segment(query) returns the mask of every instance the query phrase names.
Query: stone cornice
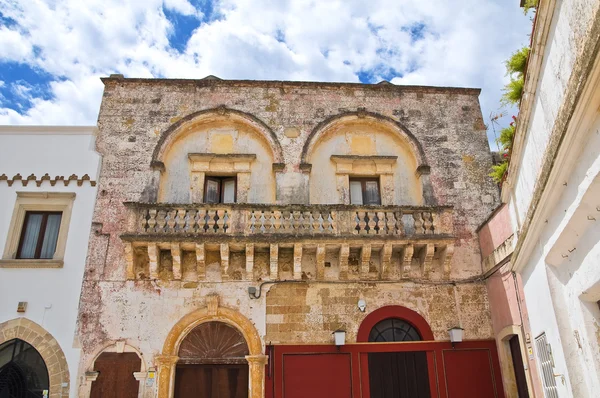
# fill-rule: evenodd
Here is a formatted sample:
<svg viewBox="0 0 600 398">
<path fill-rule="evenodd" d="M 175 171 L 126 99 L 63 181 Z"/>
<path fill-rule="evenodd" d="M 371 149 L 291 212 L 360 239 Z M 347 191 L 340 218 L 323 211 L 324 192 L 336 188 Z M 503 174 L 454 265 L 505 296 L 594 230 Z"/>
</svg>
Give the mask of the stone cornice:
<svg viewBox="0 0 600 398">
<path fill-rule="evenodd" d="M 87 173 L 80 177 L 75 174 L 73 174 L 68 177 L 60 176 L 50 177 L 48 173 L 45 174 L 39 178 L 34 174 L 32 174 L 25 178 L 24 178 L 18 173 L 11 178 L 10 178 L 5 174 L 0 175 L 0 182 L 6 181 L 9 187 L 13 185 L 16 182 L 21 182 L 22 186 L 27 186 L 30 182 L 35 183 L 37 187 L 40 187 L 44 181 L 48 181 L 51 186 L 55 186 L 57 182 L 62 181 L 64 186 L 68 186 L 72 180 L 74 182 L 81 187 L 86 180 L 92 187 L 96 186 L 97 182 L 91 179 Z"/>
<path fill-rule="evenodd" d="M 378 91 L 413 92 L 436 93 L 452 93 L 478 96 L 482 92 L 480 88 L 447 87 L 425 86 L 418 86 L 387 84 L 368 84 L 358 83 L 324 82 L 286 81 L 239 80 L 211 79 L 159 79 L 137 78 L 106 77 L 101 79 L 105 85 L 114 84 L 142 84 L 165 85 L 193 85 L 203 87 L 229 87 L 233 86 L 242 87 L 296 88 L 300 87 L 329 89 L 350 88 L 357 88 Z"/>
</svg>

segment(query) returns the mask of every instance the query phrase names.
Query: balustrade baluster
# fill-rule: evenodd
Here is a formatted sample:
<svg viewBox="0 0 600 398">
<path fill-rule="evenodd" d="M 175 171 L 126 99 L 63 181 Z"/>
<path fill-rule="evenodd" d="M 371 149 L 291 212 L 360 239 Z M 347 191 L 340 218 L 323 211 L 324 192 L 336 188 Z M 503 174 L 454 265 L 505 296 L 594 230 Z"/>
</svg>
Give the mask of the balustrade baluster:
<svg viewBox="0 0 600 398">
<path fill-rule="evenodd" d="M 396 234 L 396 220 L 394 214 L 394 212 L 390 211 L 385 213 L 386 221 L 386 234 L 391 235 L 392 235 Z"/>
<path fill-rule="evenodd" d="M 276 232 L 280 232 L 281 224 L 281 212 L 278 210 L 276 210 L 272 212 L 273 214 L 273 232 L 278 233 Z"/>
<path fill-rule="evenodd" d="M 187 211 L 183 209 L 179 209 L 178 211 L 177 209 L 177 216 L 176 220 L 177 230 L 183 232 L 185 232 L 186 220 L 186 215 Z"/>
<path fill-rule="evenodd" d="M 164 210 L 159 210 L 157 214 L 156 221 L 156 232 L 165 232 L 166 218 L 165 220 L 166 215 L 166 211 Z"/>
<path fill-rule="evenodd" d="M 305 211 L 304 213 L 303 211 L 303 226 L 304 232 L 309 232 L 312 228 L 311 218 L 311 214 L 309 211 Z"/>
<path fill-rule="evenodd" d="M 157 211 L 156 209 L 151 209 L 148 211 L 148 215 L 149 217 L 147 223 L 148 224 L 148 228 L 147 232 L 151 232 L 149 233 L 155 232 L 156 221 Z"/>
<path fill-rule="evenodd" d="M 210 233 L 215 233 L 215 225 L 216 221 L 215 217 L 216 215 L 216 211 L 214 210 L 208 210 L 207 213 L 207 232 Z"/>
<path fill-rule="evenodd" d="M 323 229 L 323 233 L 329 233 L 331 232 L 331 228 L 330 213 L 325 211 L 321 213 L 323 221 L 322 223 Z"/>
<path fill-rule="evenodd" d="M 205 233 L 207 229 L 206 227 L 207 225 L 207 214 L 205 209 L 199 209 L 197 213 L 197 217 L 198 231 L 200 233 Z"/>
<path fill-rule="evenodd" d="M 377 223 L 376 228 L 378 234 L 382 234 L 382 235 L 387 233 L 386 228 L 386 222 L 385 213 L 383 212 L 377 212 L 376 215 L 377 219 Z"/>
<path fill-rule="evenodd" d="M 313 233 L 317 233 L 321 232 L 321 225 L 320 212 L 318 211 L 313 211 L 312 214 L 313 218 L 312 227 L 312 231 Z"/>
<path fill-rule="evenodd" d="M 223 233 L 224 231 L 224 227 L 225 219 L 224 221 L 225 210 L 223 209 L 219 209 L 215 212 L 217 213 L 217 218 L 216 222 L 217 226 L 215 232 L 218 233 Z"/>
<path fill-rule="evenodd" d="M 167 232 L 175 232 L 177 210 L 169 210 L 168 214 L 167 227 Z"/>
<path fill-rule="evenodd" d="M 334 233 L 336 233 L 338 228 L 337 223 L 337 213 L 336 211 L 332 211 L 333 212 L 330 212 L 331 230 Z"/>
<path fill-rule="evenodd" d="M 429 212 L 424 212 L 422 213 L 423 221 L 423 229 L 425 234 L 430 234 L 434 231 L 432 231 L 432 226 L 433 224 L 431 218 L 431 213 Z"/>
<path fill-rule="evenodd" d="M 369 227 L 368 234 L 376 234 L 377 232 L 377 230 L 375 228 L 377 224 L 376 219 L 376 213 L 374 212 L 368 212 L 368 220 L 369 218 L 368 225 Z"/>
<path fill-rule="evenodd" d="M 421 212 L 418 211 L 413 213 L 414 225 L 415 233 L 418 234 L 423 234 L 424 232 L 423 225 L 423 221 Z"/>
<path fill-rule="evenodd" d="M 399 211 L 395 213 L 396 228 L 395 233 L 398 235 L 404 235 L 403 215 L 404 214 L 400 211 Z"/>
<path fill-rule="evenodd" d="M 292 226 L 295 231 L 300 230 L 302 226 L 301 212 L 299 211 L 294 211 L 293 214 L 293 222 Z"/>
<path fill-rule="evenodd" d="M 196 233 L 199 232 L 198 230 L 197 215 L 198 211 L 196 209 L 192 209 L 187 212 L 187 225 L 186 232 L 192 233 Z"/>
<path fill-rule="evenodd" d="M 358 221 L 357 226 L 358 224 L 358 234 L 367 234 L 367 232 L 366 228 L 367 224 L 365 218 L 366 212 L 364 211 L 359 211 L 355 214 L 357 214 Z"/>
<path fill-rule="evenodd" d="M 264 228 L 264 232 L 266 233 L 270 233 L 272 228 L 272 216 L 271 211 L 267 211 L 269 210 L 263 212 L 264 220 L 264 224 L 263 222 Z"/>
</svg>

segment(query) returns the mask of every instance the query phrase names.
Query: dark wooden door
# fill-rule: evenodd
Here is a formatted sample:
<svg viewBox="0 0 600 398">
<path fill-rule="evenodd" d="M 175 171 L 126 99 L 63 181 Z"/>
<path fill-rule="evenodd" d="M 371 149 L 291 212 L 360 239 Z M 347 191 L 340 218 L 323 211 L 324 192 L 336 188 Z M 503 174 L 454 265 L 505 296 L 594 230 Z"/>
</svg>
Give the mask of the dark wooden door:
<svg viewBox="0 0 600 398">
<path fill-rule="evenodd" d="M 174 398 L 248 398 L 248 365 L 201 365 L 191 364 L 189 365 L 178 365 L 176 369 Z"/>
<path fill-rule="evenodd" d="M 427 357 L 425 352 L 381 352 L 381 353 L 368 353 L 370 398 L 431 398 L 429 377 L 427 365 Z"/>
<path fill-rule="evenodd" d="M 141 361 L 137 354 L 133 353 L 110 353 L 104 352 L 96 360 L 94 366 L 94 370 L 99 372 L 97 379 L 92 383 L 91 398 L 138 398 L 139 382 L 134 378 L 133 373 L 140 371 Z"/>
<path fill-rule="evenodd" d="M 514 335 L 509 341 L 510 348 L 513 365 L 519 398 L 529 398 L 525 371 L 518 336 Z"/>
</svg>

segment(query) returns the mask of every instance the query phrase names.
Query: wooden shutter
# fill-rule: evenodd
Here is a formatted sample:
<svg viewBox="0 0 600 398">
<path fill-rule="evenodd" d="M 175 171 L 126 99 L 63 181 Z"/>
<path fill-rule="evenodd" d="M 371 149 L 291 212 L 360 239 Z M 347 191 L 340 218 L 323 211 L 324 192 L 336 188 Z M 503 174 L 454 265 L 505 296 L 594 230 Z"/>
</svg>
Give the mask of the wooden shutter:
<svg viewBox="0 0 600 398">
<path fill-rule="evenodd" d="M 381 205 L 379 190 L 379 185 L 378 181 L 374 180 L 369 180 L 364 182 L 364 204 L 369 205 Z"/>
<path fill-rule="evenodd" d="M 204 203 L 219 203 L 221 194 L 221 180 L 217 178 L 205 177 L 205 196 Z"/>
</svg>

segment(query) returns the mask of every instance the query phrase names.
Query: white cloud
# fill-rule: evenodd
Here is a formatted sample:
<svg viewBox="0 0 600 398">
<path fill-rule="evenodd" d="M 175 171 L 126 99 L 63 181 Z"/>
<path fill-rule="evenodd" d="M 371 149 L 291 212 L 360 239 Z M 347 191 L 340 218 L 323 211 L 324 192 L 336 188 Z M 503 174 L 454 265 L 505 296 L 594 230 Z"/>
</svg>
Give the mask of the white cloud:
<svg viewBox="0 0 600 398">
<path fill-rule="evenodd" d="M 0 54 L 0 59 L 23 62 L 63 79 L 51 85 L 52 100 L 33 99 L 34 106 L 23 114 L 5 109 L 0 110 L 0 123 L 63 123 L 68 124 L 95 123 L 103 87 L 98 77 L 121 72 L 128 77 L 149 77 L 154 76 L 198 78 L 213 74 L 222 78 L 357 81 L 359 71 L 372 70 L 375 80 L 380 80 L 392 70 L 404 74 L 393 83 L 407 84 L 483 87 L 482 102 L 486 121 L 489 113 L 497 109 L 502 86 L 505 81 L 503 62 L 518 47 L 527 43 L 531 24 L 516 3 L 499 0 L 440 0 L 436 1 L 398 0 L 331 0 L 322 2 L 253 0 L 221 0 L 213 3 L 218 19 L 203 24 L 193 32 L 182 54 L 169 47 L 169 36 L 175 28 L 163 14 L 163 7 L 183 15 L 203 16 L 188 0 L 152 0 L 123 2 L 119 0 L 66 0 L 59 2 L 36 0 L 0 0 L 4 16 L 15 20 L 18 25 L 0 29 L 0 47 L 8 49 Z M 408 27 L 424 25 L 420 40 L 411 37 Z"/>
</svg>

